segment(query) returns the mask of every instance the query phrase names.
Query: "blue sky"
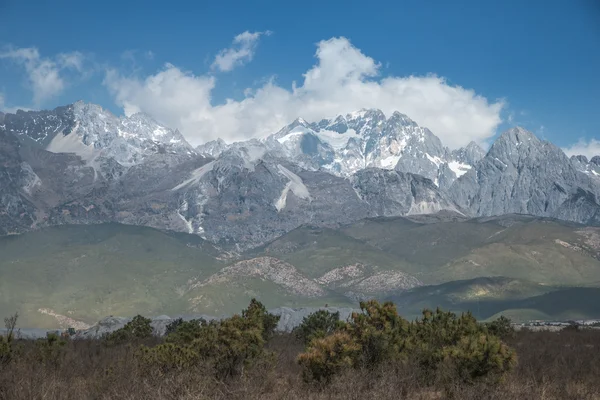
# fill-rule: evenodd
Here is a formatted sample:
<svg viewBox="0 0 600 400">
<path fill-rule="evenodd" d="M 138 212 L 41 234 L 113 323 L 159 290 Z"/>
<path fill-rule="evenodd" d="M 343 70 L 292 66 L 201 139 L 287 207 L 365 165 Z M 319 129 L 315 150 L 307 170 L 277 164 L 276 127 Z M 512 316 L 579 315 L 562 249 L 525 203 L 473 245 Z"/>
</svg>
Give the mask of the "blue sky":
<svg viewBox="0 0 600 400">
<path fill-rule="evenodd" d="M 239 140 L 249 136 L 261 136 L 299 115 L 309 120 L 350 111 L 354 108 L 378 106 L 387 113 L 396 108 L 421 124 L 429 127 L 453 148 L 472 140 L 487 144 L 497 132 L 518 124 L 565 148 L 581 140 L 577 152 L 600 153 L 600 3 L 594 0 L 416 1 L 250 1 L 190 2 L 105 1 L 101 2 L 0 0 L 0 108 L 50 108 L 80 99 L 99 104 L 116 113 L 148 112 L 160 121 L 181 130 L 195 144 L 221 136 L 228 140 Z"/>
</svg>

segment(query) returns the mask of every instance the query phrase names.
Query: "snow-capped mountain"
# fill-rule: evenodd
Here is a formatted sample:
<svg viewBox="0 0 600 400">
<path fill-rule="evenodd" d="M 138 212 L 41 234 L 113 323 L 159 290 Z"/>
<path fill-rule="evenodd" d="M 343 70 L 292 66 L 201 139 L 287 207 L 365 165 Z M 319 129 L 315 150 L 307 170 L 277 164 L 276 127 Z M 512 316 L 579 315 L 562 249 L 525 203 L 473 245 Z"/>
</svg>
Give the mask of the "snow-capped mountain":
<svg viewBox="0 0 600 400">
<path fill-rule="evenodd" d="M 439 138 L 426 128 L 421 127 L 405 115 L 395 111 L 388 119 L 379 109 L 364 109 L 315 123 L 310 123 L 300 118 L 276 133 L 268 137 L 264 142 L 268 150 L 281 154 L 307 169 L 316 170 L 321 169 L 342 177 L 348 177 L 361 170 L 368 168 L 395 169 L 399 171 L 418 174 L 430 178 L 438 187 L 447 188 L 458 177 L 465 173 L 484 155 L 484 151 L 476 144 L 472 143 L 466 148 L 452 152 L 442 144 Z"/>
<path fill-rule="evenodd" d="M 16 134 L 23 141 L 32 142 L 41 148 L 53 153 L 70 153 L 76 155 L 89 164 L 95 166 L 103 159 L 112 159 L 124 167 L 130 167 L 143 161 L 146 157 L 159 153 L 183 154 L 192 155 L 195 151 L 178 131 L 170 129 L 159 124 L 147 115 L 140 113 L 127 117 L 117 117 L 97 105 L 79 102 L 50 111 L 19 111 L 15 114 L 7 114 L 4 119 L 3 126 L 8 132 Z"/>
<path fill-rule="evenodd" d="M 142 113 L 127 117 L 117 117 L 98 106 L 79 102 L 52 110 L 0 115 L 0 234 L 15 233 L 55 224 L 82 224 L 112 221 L 198 234 L 214 243 L 244 249 L 262 245 L 302 225 L 337 226 L 368 217 L 425 214 L 446 211 L 467 216 L 483 216 L 519 212 L 592 224 L 600 223 L 600 158 L 567 157 L 560 149 L 518 127 L 504 133 L 487 153 L 475 143 L 452 152 L 430 131 L 397 111 L 387 118 L 380 110 L 361 110 L 316 122 L 308 122 L 300 118 L 268 137 L 229 144 L 219 139 L 193 149 L 178 131 L 166 128 Z"/>
</svg>

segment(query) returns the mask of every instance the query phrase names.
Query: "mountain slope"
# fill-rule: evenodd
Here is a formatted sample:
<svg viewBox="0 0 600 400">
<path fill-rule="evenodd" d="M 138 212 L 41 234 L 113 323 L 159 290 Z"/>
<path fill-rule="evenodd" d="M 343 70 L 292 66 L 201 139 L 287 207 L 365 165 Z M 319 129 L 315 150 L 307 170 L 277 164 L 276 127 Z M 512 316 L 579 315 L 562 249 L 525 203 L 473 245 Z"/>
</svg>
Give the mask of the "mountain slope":
<svg viewBox="0 0 600 400">
<path fill-rule="evenodd" d="M 449 190 L 450 197 L 464 209 L 470 211 L 471 215 L 481 216 L 500 215 L 514 213 L 528 214 L 537 216 L 562 217 L 576 222 L 592 223 L 600 207 L 597 196 L 600 187 L 593 182 L 590 177 L 576 170 L 571 162 L 562 151 L 551 143 L 542 141 L 530 132 L 520 128 L 514 128 L 504 133 L 493 145 L 488 153 L 475 167 L 457 180 Z M 576 200 L 583 193 L 589 194 L 589 207 L 580 207 Z M 570 202 L 569 213 L 559 211 L 564 202 Z"/>
<path fill-rule="evenodd" d="M 344 233 L 371 245 L 407 263 L 405 271 L 426 284 L 431 284 L 478 277 L 501 276 L 552 285 L 582 285 L 600 282 L 600 245 L 598 241 L 599 228 L 586 228 L 580 225 L 526 216 L 505 216 L 492 218 L 420 224 L 401 218 L 379 218 L 360 221 L 342 229 Z"/>
<path fill-rule="evenodd" d="M 1 233 L 16 233 L 53 225 L 116 222 L 196 234 L 216 244 L 240 251 L 263 245 L 304 224 L 335 228 L 364 218 L 423 215 L 445 211 L 467 216 L 482 216 L 522 213 L 563 219 L 592 225 L 600 223 L 600 181 L 595 174 L 597 159 L 567 158 L 560 149 L 519 128 L 505 132 L 486 154 L 475 142 L 452 152 L 430 131 L 397 111 L 387 118 L 380 110 L 361 110 L 316 123 L 298 119 L 269 137 L 230 144 L 218 140 L 193 149 L 178 132 L 165 127 L 143 114 L 117 118 L 97 105 L 77 103 L 50 111 L 34 111 L 3 114 L 0 126 L 0 182 L 5 188 L 0 196 Z"/>
<path fill-rule="evenodd" d="M 191 277 L 208 276 L 226 264 L 219 260 L 223 255 L 210 244 L 193 235 L 168 234 L 150 228 L 111 224 L 88 226 L 67 226 L 50 228 L 36 232 L 0 238 L 0 315 L 8 315 L 18 311 L 23 325 L 29 327 L 56 326 L 58 321 L 39 310 L 45 310 L 80 321 L 91 323 L 107 315 L 159 314 L 186 311 L 188 301 L 180 294 L 180 290 Z"/>
<path fill-rule="evenodd" d="M 596 319 L 600 317 L 600 308 L 597 303 L 600 298 L 600 289 L 580 287 L 571 288 L 543 286 L 530 282 L 501 277 L 493 278 L 478 278 L 470 280 L 448 282 L 441 285 L 417 287 L 385 298 L 396 303 L 400 314 L 408 318 L 418 317 L 425 308 L 433 309 L 438 307 L 458 313 L 470 311 L 479 320 L 492 320 L 503 315 L 518 323 L 536 319 L 561 321 L 583 319 Z"/>
</svg>

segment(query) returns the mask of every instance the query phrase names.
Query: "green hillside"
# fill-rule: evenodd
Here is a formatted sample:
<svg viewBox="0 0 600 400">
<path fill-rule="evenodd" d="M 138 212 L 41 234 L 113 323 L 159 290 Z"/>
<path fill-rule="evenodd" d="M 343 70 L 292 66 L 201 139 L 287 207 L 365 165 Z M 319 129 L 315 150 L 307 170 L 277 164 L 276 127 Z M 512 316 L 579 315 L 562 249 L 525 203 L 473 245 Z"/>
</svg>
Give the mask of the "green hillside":
<svg viewBox="0 0 600 400">
<path fill-rule="evenodd" d="M 600 285 L 600 229 L 527 216 L 509 216 L 468 220 L 430 216 L 426 218 L 384 218 L 368 219 L 337 229 L 302 226 L 259 248 L 233 257 L 195 235 L 162 232 L 151 228 L 113 224 L 55 227 L 21 235 L 0 237 L 0 316 L 20 312 L 22 327 L 53 327 L 79 321 L 92 323 L 108 315 L 205 313 L 226 314 L 240 309 L 254 296 L 269 306 L 353 306 L 362 298 L 393 299 L 407 316 L 417 316 L 424 307 L 442 307 L 457 311 L 476 310 L 479 317 L 487 318 L 502 312 L 511 313 L 516 319 L 595 317 L 597 310 L 590 304 Z"/>
<path fill-rule="evenodd" d="M 178 294 L 178 288 L 194 276 L 207 276 L 217 270 L 223 264 L 215 258 L 220 254 L 214 247 L 195 236 L 165 233 L 150 228 L 112 224 L 84 226 L 61 226 L 21 235 L 0 238 L 0 316 L 18 311 L 21 316 L 21 324 L 28 327 L 55 326 L 57 320 L 38 311 L 44 309 L 78 320 L 92 323 L 107 315 L 131 315 L 135 313 L 156 314 L 178 312 L 187 308 L 186 300 Z"/>
<path fill-rule="evenodd" d="M 386 219 L 382 218 L 364 220 L 342 229 L 341 231 L 405 262 L 408 272 L 428 284 L 435 284 L 478 277 L 502 276 L 552 285 L 568 285 L 577 286 L 600 282 L 600 248 L 587 240 L 581 232 L 582 226 L 553 220 L 523 216 L 504 216 L 504 217 L 423 224 L 416 224 L 401 218 Z"/>
</svg>

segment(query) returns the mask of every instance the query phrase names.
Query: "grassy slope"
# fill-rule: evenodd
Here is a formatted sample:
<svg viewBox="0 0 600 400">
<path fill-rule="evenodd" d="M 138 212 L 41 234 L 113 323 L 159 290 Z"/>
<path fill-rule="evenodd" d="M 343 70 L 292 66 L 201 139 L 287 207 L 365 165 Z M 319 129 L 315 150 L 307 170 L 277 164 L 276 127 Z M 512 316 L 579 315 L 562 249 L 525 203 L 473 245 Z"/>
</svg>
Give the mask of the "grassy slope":
<svg viewBox="0 0 600 400">
<path fill-rule="evenodd" d="M 406 270 L 415 268 L 406 262 L 363 241 L 347 235 L 343 232 L 331 229 L 303 226 L 254 251 L 252 254 L 261 254 L 273 256 L 294 265 L 297 269 L 310 278 L 318 278 L 333 269 L 358 263 L 375 266 L 385 269 Z"/>
<path fill-rule="evenodd" d="M 22 324 L 32 327 L 56 324 L 54 318 L 41 316 L 37 309 L 48 308 L 60 314 L 92 323 L 107 315 L 130 315 L 134 313 L 158 314 L 179 311 L 187 307 L 186 300 L 177 293 L 177 289 L 193 276 L 208 276 L 222 266 L 215 258 L 218 253 L 213 247 L 192 236 L 165 233 L 149 228 L 108 224 L 104 225 L 56 227 L 20 236 L 0 238 L 0 314 L 5 315 L 19 310 Z M 187 247 L 197 245 L 202 248 Z"/>
<path fill-rule="evenodd" d="M 496 318 L 501 315 L 505 315 L 516 321 L 522 321 L 536 319 L 554 319 L 558 320 L 573 319 L 593 319 L 600 318 L 600 288 L 570 287 L 544 286 L 532 282 L 500 277 L 493 278 L 479 278 L 468 280 L 450 282 L 439 285 L 426 286 L 389 296 L 387 300 L 394 301 L 398 306 L 400 313 L 408 318 L 413 318 L 419 315 L 424 308 L 432 308 L 439 307 L 456 312 L 463 312 L 470 311 L 479 319 L 483 320 Z"/>
<path fill-rule="evenodd" d="M 597 251 L 587 249 L 576 225 L 520 216 L 467 221 L 452 221 L 424 224 L 401 218 L 382 218 L 365 220 L 339 230 L 308 227 L 301 227 L 262 247 L 243 256 L 249 258 L 265 255 L 276 257 L 292 264 L 305 276 L 315 279 L 335 268 L 358 263 L 408 273 L 431 285 L 446 284 L 438 287 L 441 292 L 428 293 L 428 288 L 415 289 L 402 298 L 399 293 L 395 300 L 404 302 L 405 311 L 416 315 L 424 307 L 441 306 L 458 310 L 478 308 L 480 312 L 490 316 L 500 311 L 510 309 L 517 314 L 529 315 L 538 314 L 556 315 L 553 309 L 547 310 L 544 305 L 513 302 L 553 292 L 559 286 L 597 286 L 600 281 L 600 263 Z M 350 301 L 334 291 L 321 298 L 311 299 L 291 294 L 269 281 L 245 278 L 235 279 L 230 283 L 182 291 L 190 279 L 203 280 L 232 262 L 218 261 L 219 251 L 196 236 L 160 232 L 150 228 L 108 224 L 102 225 L 56 227 L 20 236 L 0 238 L 0 316 L 21 311 L 23 327 L 56 326 L 56 319 L 38 313 L 38 308 L 49 308 L 57 313 L 91 323 L 107 315 L 158 314 L 177 314 L 191 311 L 215 314 L 237 312 L 253 297 L 258 297 L 269 306 L 350 305 Z M 561 309 L 562 315 L 590 315 L 594 312 L 575 302 L 586 298 L 574 296 L 569 309 Z M 509 277 L 506 281 L 477 281 L 466 284 L 460 280 L 494 276 Z M 538 302 L 553 304 L 554 297 L 541 297 Z M 557 243 L 557 239 L 578 247 L 573 249 Z"/>
<path fill-rule="evenodd" d="M 237 313 L 246 306 L 253 297 L 263 302 L 267 308 L 274 308 L 283 306 L 290 307 L 321 307 L 325 305 L 342 307 L 355 306 L 350 300 L 333 292 L 329 292 L 324 297 L 309 298 L 291 293 L 271 281 L 245 277 L 232 280 L 226 283 L 220 283 L 205 287 L 195 289 L 188 294 L 194 307 L 190 310 L 195 313 L 213 315 Z"/>
<path fill-rule="evenodd" d="M 487 221 L 475 220 L 463 222 L 445 222 L 434 224 L 415 225 L 401 219 L 378 219 L 362 221 L 343 229 L 344 233 L 368 243 L 406 262 L 407 267 L 414 266 L 406 271 L 430 285 L 456 280 L 490 276 L 503 276 L 548 284 L 573 285 L 586 285 L 600 281 L 600 263 L 597 252 L 591 252 L 574 250 L 557 243 L 557 239 L 572 244 L 583 246 L 583 238 L 575 232 L 581 227 L 570 224 L 528 217 L 516 216 L 511 218 L 503 217 Z"/>
</svg>

